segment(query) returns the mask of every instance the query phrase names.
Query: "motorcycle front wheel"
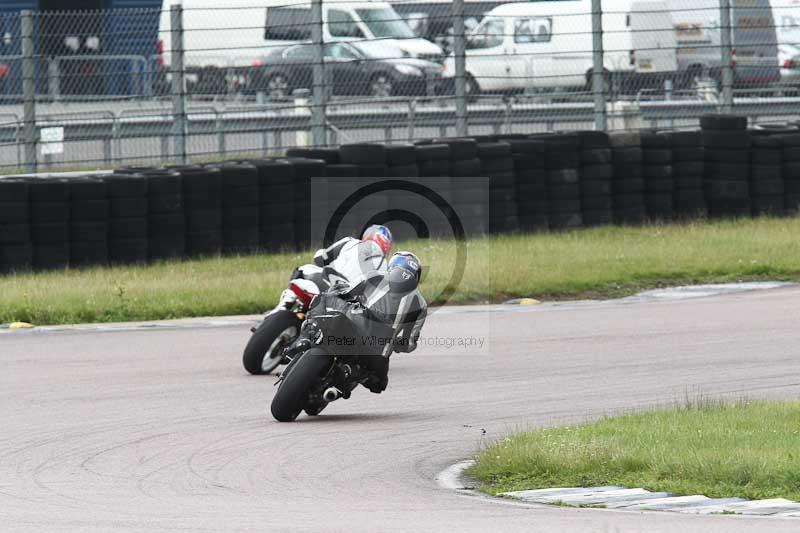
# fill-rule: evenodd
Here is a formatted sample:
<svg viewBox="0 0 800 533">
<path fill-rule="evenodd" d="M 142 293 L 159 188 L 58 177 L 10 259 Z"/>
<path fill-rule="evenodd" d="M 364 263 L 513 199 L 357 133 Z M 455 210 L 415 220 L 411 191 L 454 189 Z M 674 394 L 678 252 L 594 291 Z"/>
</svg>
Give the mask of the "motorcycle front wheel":
<svg viewBox="0 0 800 533">
<path fill-rule="evenodd" d="M 281 422 L 289 422 L 294 421 L 303 409 L 307 407 L 309 400 L 309 392 L 317 380 L 324 375 L 331 365 L 331 359 L 325 351 L 316 348 L 307 351 L 292 362 L 291 367 L 287 370 L 271 403 L 271 412 L 274 418 Z"/>
<path fill-rule="evenodd" d="M 285 310 L 281 310 L 266 317 L 253 334 L 246 347 L 243 354 L 243 366 L 251 374 L 258 375 L 270 373 L 282 363 L 284 349 L 296 339 L 299 333 L 301 321 L 295 313 Z"/>
</svg>

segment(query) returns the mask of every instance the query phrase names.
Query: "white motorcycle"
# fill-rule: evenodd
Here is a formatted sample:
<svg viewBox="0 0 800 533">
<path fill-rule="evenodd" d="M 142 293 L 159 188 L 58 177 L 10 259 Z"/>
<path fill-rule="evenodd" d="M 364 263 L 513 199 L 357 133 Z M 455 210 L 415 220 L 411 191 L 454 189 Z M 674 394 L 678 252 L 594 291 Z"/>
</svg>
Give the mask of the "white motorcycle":
<svg viewBox="0 0 800 533">
<path fill-rule="evenodd" d="M 331 286 L 326 268 L 321 268 L 314 265 L 304 265 L 298 269 L 298 278 L 291 280 L 288 287 L 283 291 L 276 307 L 265 316 L 260 325 L 251 329 L 253 334 L 243 352 L 243 366 L 251 374 L 258 375 L 272 373 L 280 364 L 287 364 L 290 360 L 285 353 L 286 349 L 297 339 L 307 312 L 314 298 Z"/>
</svg>

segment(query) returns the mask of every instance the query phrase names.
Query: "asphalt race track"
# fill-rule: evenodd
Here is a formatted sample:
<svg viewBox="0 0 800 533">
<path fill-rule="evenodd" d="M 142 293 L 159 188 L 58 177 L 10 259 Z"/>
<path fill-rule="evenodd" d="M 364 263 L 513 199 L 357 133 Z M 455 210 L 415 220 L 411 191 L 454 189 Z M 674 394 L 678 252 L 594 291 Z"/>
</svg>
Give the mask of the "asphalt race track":
<svg viewBox="0 0 800 533">
<path fill-rule="evenodd" d="M 484 442 L 514 430 L 536 425 L 569 423 L 606 413 L 662 404 L 699 392 L 734 397 L 797 397 L 800 393 L 800 290 L 793 288 L 679 301 L 572 304 L 562 306 L 450 309 L 434 313 L 422 334 L 441 339 L 408 356 L 395 355 L 388 392 L 378 396 L 361 389 L 348 401 L 335 402 L 316 420 L 302 415 L 296 424 L 278 424 L 268 415 L 274 377 L 251 377 L 241 368 L 240 353 L 249 333 L 242 327 L 142 329 L 132 331 L 8 332 L 0 336 L 0 531 L 71 531 L 449 531 L 668 532 L 799 531 L 797 519 L 705 516 L 517 506 L 461 495 L 440 488 L 434 480 L 441 469 L 470 456 Z M 447 346 L 448 340 L 483 336 L 490 340 L 483 348 Z"/>
</svg>

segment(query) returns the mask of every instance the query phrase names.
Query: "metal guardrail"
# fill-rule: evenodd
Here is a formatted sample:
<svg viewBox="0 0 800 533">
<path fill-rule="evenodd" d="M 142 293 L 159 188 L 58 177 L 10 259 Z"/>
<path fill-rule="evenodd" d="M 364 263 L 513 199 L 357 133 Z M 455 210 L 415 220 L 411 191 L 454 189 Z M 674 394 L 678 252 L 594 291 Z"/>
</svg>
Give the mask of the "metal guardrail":
<svg viewBox="0 0 800 533">
<path fill-rule="evenodd" d="M 161 154 L 152 154 L 163 159 L 171 158 L 170 141 L 174 132 L 173 108 L 166 106 L 147 109 L 41 114 L 37 121 L 37 128 L 63 127 L 64 131 L 63 143 L 103 142 L 103 163 L 109 165 L 122 159 L 122 142 L 142 138 L 161 139 Z M 295 144 L 281 142 L 282 136 L 296 132 L 310 132 L 314 124 L 309 108 L 288 103 L 219 108 L 211 106 L 199 106 L 188 109 L 186 114 L 187 136 L 211 136 L 216 138 L 216 153 L 221 156 L 242 151 L 242 147 L 227 140 L 230 135 L 261 134 L 263 151 L 281 150 Z M 349 133 L 365 130 L 383 129 L 385 142 L 416 138 L 419 129 L 436 130 L 440 136 L 449 136 L 456 118 L 456 106 L 445 101 L 387 100 L 377 102 L 373 99 L 367 107 L 358 100 L 331 104 L 326 114 L 330 145 L 348 141 Z M 489 128 L 496 134 L 514 132 L 514 128 L 547 132 L 579 127 L 591 128 L 595 115 L 595 105 L 592 101 L 573 103 L 532 103 L 509 98 L 502 102 L 470 105 L 467 110 L 467 122 L 470 128 Z M 720 111 L 720 104 L 701 100 L 669 100 L 665 101 L 622 101 L 609 104 L 609 128 L 624 129 L 626 123 L 614 121 L 625 114 L 628 127 L 677 128 L 694 126 L 701 115 Z M 736 113 L 748 116 L 753 124 L 778 117 L 784 122 L 792 115 L 800 120 L 800 98 L 738 98 L 735 108 Z M 22 121 L 17 113 L 0 114 L 0 144 L 22 144 Z M 23 164 L 21 151 L 17 150 L 15 167 Z M 397 129 L 404 132 L 398 138 Z"/>
</svg>

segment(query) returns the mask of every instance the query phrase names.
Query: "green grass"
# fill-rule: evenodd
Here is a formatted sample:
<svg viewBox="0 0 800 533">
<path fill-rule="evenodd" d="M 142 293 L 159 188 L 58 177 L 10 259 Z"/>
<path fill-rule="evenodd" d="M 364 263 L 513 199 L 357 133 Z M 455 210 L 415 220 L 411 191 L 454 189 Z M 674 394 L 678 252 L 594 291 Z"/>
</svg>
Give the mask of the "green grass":
<svg viewBox="0 0 800 533">
<path fill-rule="evenodd" d="M 800 218 L 687 223 L 636 228 L 612 227 L 561 233 L 507 236 L 474 240 L 468 243 L 466 272 L 450 303 L 498 302 L 511 297 L 531 297 L 543 300 L 625 296 L 644 289 L 670 285 L 745 280 L 799 280 L 800 272 Z M 273 305 L 295 266 L 310 261 L 310 254 L 286 253 L 281 254 L 180 261 L 153 265 L 61 271 L 0 277 L 0 323 L 24 321 L 36 324 L 146 320 L 198 316 L 259 313 Z M 427 268 L 422 290 L 433 303 L 441 303 L 440 293 L 451 277 L 456 255 L 455 243 L 446 241 L 397 242 L 397 247 L 416 251 Z"/>
<path fill-rule="evenodd" d="M 509 437 L 484 449 L 468 473 L 479 481 L 481 490 L 491 493 L 542 488 L 616 485 L 684 495 L 702 494 L 710 497 L 781 498 L 800 500 L 800 402 L 740 402 L 731 404 L 703 402 L 649 412 L 619 416 L 577 426 L 538 430 Z"/>
</svg>

